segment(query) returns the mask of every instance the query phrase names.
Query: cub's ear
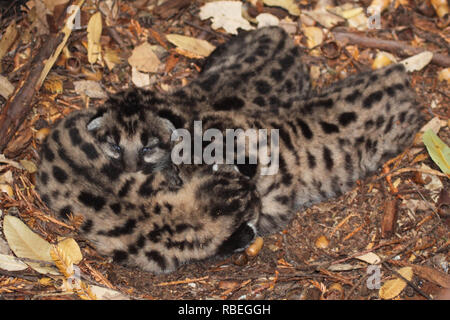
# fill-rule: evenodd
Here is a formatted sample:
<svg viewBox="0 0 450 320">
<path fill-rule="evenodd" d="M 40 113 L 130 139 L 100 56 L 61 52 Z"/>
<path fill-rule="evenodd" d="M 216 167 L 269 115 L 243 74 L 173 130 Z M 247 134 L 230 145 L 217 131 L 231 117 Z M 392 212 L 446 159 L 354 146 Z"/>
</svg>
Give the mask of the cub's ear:
<svg viewBox="0 0 450 320">
<path fill-rule="evenodd" d="M 163 122 L 164 126 L 168 129 L 171 135 L 171 140 L 173 141 L 177 139 L 178 139 L 179 135 L 173 123 L 169 120 L 165 118 L 159 117 L 159 119 Z"/>
<path fill-rule="evenodd" d="M 102 127 L 104 119 L 104 115 L 106 112 L 106 108 L 99 108 L 99 109 L 96 113 L 89 121 L 87 125 L 87 130 L 89 131 L 93 131 L 98 129 Z"/>
<path fill-rule="evenodd" d="M 103 116 L 101 116 L 93 119 L 88 123 L 87 128 L 88 131 L 93 131 L 99 129 L 102 125 L 103 120 Z"/>
</svg>

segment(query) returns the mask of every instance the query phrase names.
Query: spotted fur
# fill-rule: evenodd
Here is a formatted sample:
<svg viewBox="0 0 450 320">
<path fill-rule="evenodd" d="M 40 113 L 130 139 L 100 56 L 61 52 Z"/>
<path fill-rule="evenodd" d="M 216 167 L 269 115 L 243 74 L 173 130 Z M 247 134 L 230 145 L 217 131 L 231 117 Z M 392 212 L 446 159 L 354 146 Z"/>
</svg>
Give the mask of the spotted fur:
<svg viewBox="0 0 450 320">
<path fill-rule="evenodd" d="M 82 231 L 103 253 L 111 255 L 115 261 L 136 265 L 151 271 L 171 271 L 186 261 L 205 258 L 243 248 L 249 244 L 255 233 L 266 234 L 283 228 L 298 210 L 343 193 L 351 188 L 355 181 L 374 171 L 386 160 L 406 147 L 421 124 L 419 112 L 403 66 L 395 65 L 349 77 L 317 93 L 313 92 L 300 50 L 281 28 L 271 27 L 244 33 L 217 48 L 206 61 L 202 73 L 192 83 L 169 94 L 132 89 L 111 97 L 106 106 L 96 110 L 87 110 L 71 114 L 55 127 L 42 147 L 42 161 L 38 178 L 38 187 L 43 198 L 62 218 L 71 212 L 84 214 L 85 220 Z M 176 142 L 170 139 L 174 128 L 185 128 L 194 135 L 194 120 L 202 120 L 203 130 L 214 127 L 225 133 L 226 129 L 276 129 L 279 133 L 279 172 L 274 175 L 262 175 L 263 164 L 237 164 L 238 173 L 229 165 L 222 165 L 214 172 L 209 165 L 173 165 L 168 156 Z M 246 158 L 251 156 L 251 147 L 244 150 Z"/>
</svg>

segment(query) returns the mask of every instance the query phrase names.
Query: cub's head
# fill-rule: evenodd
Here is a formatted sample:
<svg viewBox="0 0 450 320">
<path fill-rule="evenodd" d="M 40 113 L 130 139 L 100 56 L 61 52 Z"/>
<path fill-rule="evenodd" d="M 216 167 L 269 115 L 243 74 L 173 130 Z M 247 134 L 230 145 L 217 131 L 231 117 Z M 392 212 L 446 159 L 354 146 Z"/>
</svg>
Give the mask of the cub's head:
<svg viewBox="0 0 450 320">
<path fill-rule="evenodd" d="M 156 106 L 164 102 L 155 97 L 151 92 L 140 91 L 135 89 L 123 92 L 109 98 L 104 107 L 99 108 L 98 112 L 90 119 L 87 125 L 87 130 L 97 141 L 100 149 L 115 164 L 122 167 L 124 171 L 130 172 L 143 171 L 147 173 L 160 170 L 170 164 L 171 142 L 171 134 L 176 129 L 170 120 L 159 115 Z"/>
</svg>

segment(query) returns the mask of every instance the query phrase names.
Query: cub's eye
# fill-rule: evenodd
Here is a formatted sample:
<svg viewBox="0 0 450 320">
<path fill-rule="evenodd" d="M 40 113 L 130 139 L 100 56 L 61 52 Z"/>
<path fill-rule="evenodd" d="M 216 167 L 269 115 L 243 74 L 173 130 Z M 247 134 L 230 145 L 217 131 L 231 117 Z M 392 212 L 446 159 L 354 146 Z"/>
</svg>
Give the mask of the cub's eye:
<svg viewBox="0 0 450 320">
<path fill-rule="evenodd" d="M 141 150 L 142 153 L 145 154 L 150 152 L 154 149 L 151 147 L 143 147 Z"/>
<path fill-rule="evenodd" d="M 109 143 L 109 147 L 112 148 L 110 149 L 116 153 L 121 153 L 122 149 L 120 146 L 114 143 Z"/>
</svg>

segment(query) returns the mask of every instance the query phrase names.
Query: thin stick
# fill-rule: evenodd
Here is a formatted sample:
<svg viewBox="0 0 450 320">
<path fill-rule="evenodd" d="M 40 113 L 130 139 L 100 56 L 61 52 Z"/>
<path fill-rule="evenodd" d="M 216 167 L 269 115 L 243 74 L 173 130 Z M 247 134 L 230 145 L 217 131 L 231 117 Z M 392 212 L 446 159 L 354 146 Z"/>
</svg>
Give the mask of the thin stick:
<svg viewBox="0 0 450 320">
<path fill-rule="evenodd" d="M 423 49 L 414 47 L 401 42 L 401 41 L 386 40 L 374 38 L 367 37 L 357 33 L 345 32 L 333 32 L 336 40 L 341 42 L 345 42 L 358 45 L 369 48 L 374 48 L 387 51 L 393 52 L 399 55 L 404 56 L 411 56 L 426 51 Z M 438 65 L 446 67 L 450 67 L 450 56 L 438 53 L 433 53 L 432 62 Z"/>
<path fill-rule="evenodd" d="M 185 280 L 181 280 L 168 282 L 164 282 L 156 284 L 155 286 L 168 286 L 181 284 L 185 284 L 202 281 L 207 279 L 210 277 L 208 276 L 204 276 L 204 277 L 189 279 L 191 278 L 186 278 Z"/>
</svg>

